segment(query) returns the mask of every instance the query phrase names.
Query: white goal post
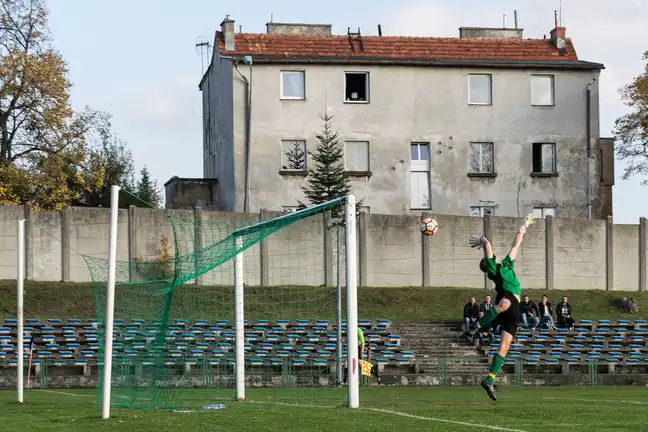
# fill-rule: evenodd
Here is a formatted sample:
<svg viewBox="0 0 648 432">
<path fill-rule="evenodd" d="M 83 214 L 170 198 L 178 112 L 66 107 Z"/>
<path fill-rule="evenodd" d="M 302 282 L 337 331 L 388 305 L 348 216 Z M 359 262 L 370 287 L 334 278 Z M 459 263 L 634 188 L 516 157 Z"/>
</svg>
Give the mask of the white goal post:
<svg viewBox="0 0 648 432">
<path fill-rule="evenodd" d="M 358 343 L 357 281 L 358 277 L 357 262 L 356 207 L 356 200 L 354 195 L 348 195 L 345 200 L 346 270 L 347 310 L 347 370 L 348 408 L 359 408 L 359 376 L 361 367 L 359 362 Z M 235 314 L 235 356 L 236 360 L 235 373 L 236 400 L 245 400 L 245 373 L 244 362 L 245 358 L 244 341 L 244 258 L 244 252 L 239 252 L 236 256 L 234 262 Z M 237 249 L 242 248 L 242 239 L 237 238 Z"/>
<path fill-rule="evenodd" d="M 347 293 L 347 366 L 348 408 L 359 408 L 359 376 L 361 368 L 358 356 L 358 333 L 357 288 L 358 272 L 357 265 L 356 200 L 354 195 L 348 195 L 345 200 L 346 289 Z M 115 291 L 116 271 L 117 235 L 120 187 L 112 185 L 111 194 L 107 294 L 105 309 L 105 338 L 102 405 L 102 417 L 106 419 L 110 418 L 112 362 Z M 244 252 L 240 251 L 234 259 L 235 325 L 235 370 L 236 400 L 245 400 L 244 301 Z M 236 249 L 243 249 L 242 238 L 237 238 Z"/>
</svg>

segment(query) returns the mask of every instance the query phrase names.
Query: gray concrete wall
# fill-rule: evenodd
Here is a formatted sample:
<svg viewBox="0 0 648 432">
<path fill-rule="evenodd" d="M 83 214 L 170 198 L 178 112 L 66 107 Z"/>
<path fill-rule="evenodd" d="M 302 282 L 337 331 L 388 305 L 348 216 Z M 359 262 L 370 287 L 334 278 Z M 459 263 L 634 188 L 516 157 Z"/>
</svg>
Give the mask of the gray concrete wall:
<svg viewBox="0 0 648 432">
<path fill-rule="evenodd" d="M 492 202 L 498 216 L 520 216 L 536 206 L 557 206 L 561 217 L 584 217 L 586 213 L 585 100 L 587 82 L 594 76 L 591 72 L 555 71 L 555 107 L 530 106 L 530 75 L 536 71 L 443 68 L 330 66 L 299 66 L 255 65 L 252 79 L 253 99 L 251 157 L 251 211 L 256 212 L 260 209 L 281 210 L 282 206 L 292 206 L 304 196 L 299 186 L 305 183 L 304 177 L 280 175 L 281 140 L 305 139 L 309 150 L 313 150 L 315 144 L 314 133 L 323 127 L 319 116 L 327 106 L 342 140 L 370 141 L 370 176 L 352 177 L 353 192 L 371 208 L 372 213 L 404 214 L 413 213 L 410 204 L 410 142 L 428 142 L 431 147 L 431 213 L 469 215 L 471 206 Z M 235 163 L 237 210 L 241 211 L 244 179 L 245 95 L 243 80 L 235 73 L 234 88 Z M 468 178 L 470 141 L 494 142 L 496 178 Z M 531 178 L 533 142 L 556 142 L 558 178 Z M 365 71 L 370 73 L 370 104 L 344 104 L 344 71 Z M 493 80 L 493 106 L 472 106 L 468 104 L 468 75 L 472 73 L 490 73 Z M 280 100 L 280 70 L 305 70 L 306 100 Z M 598 89 L 595 83 L 592 94 L 592 143 L 599 139 Z M 591 176 L 594 208 L 597 214 L 599 165 L 598 159 L 592 162 Z M 243 67 L 242 72 L 248 77 L 248 67 Z"/>
<path fill-rule="evenodd" d="M 424 241 L 419 231 L 420 216 L 367 214 L 360 217 L 357 224 L 358 274 L 360 283 L 367 286 L 435 286 L 484 288 L 489 286 L 477 266 L 482 253 L 469 247 L 467 242 L 469 235 L 489 232 L 496 255 L 502 257 L 507 253 L 520 222 L 518 218 L 497 217 L 485 219 L 472 217 L 431 214 L 440 224 L 438 234 Z M 647 267 L 648 244 L 639 240 L 639 225 L 608 225 L 605 221 L 559 218 L 551 219 L 553 230 L 548 230 L 549 222 L 539 221 L 528 232 L 516 261 L 516 270 L 524 288 L 640 290 L 639 275 Z M 109 209 L 72 208 L 60 213 L 32 213 L 27 228 L 28 279 L 50 280 L 90 281 L 90 273 L 82 254 L 102 259 L 108 258 Z M 324 216 L 320 214 L 294 223 L 274 233 L 245 252 L 245 284 L 250 285 L 336 285 L 337 248 L 334 231 L 326 230 Z M 226 238 L 234 229 L 276 217 L 279 213 L 250 214 L 185 210 L 156 210 L 131 208 L 119 212 L 118 261 L 140 259 L 153 260 L 160 256 L 162 236 L 169 240 L 170 255 L 175 253 L 174 237 L 181 254 L 190 254 Z M 0 279 L 12 279 L 16 277 L 17 239 L 17 220 L 25 214 L 24 207 L 0 206 Z M 234 280 L 233 263 L 222 248 L 215 248 L 200 266 L 225 260 L 224 264 L 210 270 L 195 282 L 206 285 L 232 285 Z M 346 280 L 346 262 L 341 259 L 342 285 Z M 195 218 L 203 221 L 196 230 Z M 189 263 L 186 270 L 191 272 L 193 263 Z"/>
<path fill-rule="evenodd" d="M 214 56 L 207 76 L 202 85 L 203 119 L 203 140 L 204 178 L 218 178 L 218 203 L 219 209 L 227 211 L 234 211 L 236 203 L 234 169 L 234 121 L 233 92 L 234 84 L 233 79 L 235 72 L 231 60 Z M 243 123 L 243 117 L 238 117 L 237 122 Z"/>
</svg>

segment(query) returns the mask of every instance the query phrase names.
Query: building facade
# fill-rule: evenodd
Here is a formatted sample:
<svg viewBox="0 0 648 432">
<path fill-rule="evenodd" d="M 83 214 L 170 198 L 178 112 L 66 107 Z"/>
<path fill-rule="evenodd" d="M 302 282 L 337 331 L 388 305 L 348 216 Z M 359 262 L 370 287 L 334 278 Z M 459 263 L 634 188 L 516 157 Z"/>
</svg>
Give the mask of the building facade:
<svg viewBox="0 0 648 432">
<path fill-rule="evenodd" d="M 550 215 L 601 218 L 611 214 L 613 174 L 613 142 L 600 138 L 598 77 L 604 65 L 579 60 L 564 28 L 554 28 L 547 39 L 522 39 L 522 29 L 461 28 L 459 38 L 434 38 L 345 35 L 332 35 L 330 25 L 283 24 L 269 23 L 267 34 L 235 33 L 234 21 L 226 18 L 216 35 L 211 63 L 200 84 L 203 99 L 204 139 L 204 178 L 214 179 L 217 189 L 217 209 L 229 211 L 289 210 L 305 199 L 301 188 L 305 183 L 315 136 L 322 126 L 321 114 L 329 113 L 344 145 L 345 165 L 354 193 L 372 213 L 404 214 L 425 212 L 462 215 L 518 216 L 534 210 L 538 216 Z"/>
</svg>

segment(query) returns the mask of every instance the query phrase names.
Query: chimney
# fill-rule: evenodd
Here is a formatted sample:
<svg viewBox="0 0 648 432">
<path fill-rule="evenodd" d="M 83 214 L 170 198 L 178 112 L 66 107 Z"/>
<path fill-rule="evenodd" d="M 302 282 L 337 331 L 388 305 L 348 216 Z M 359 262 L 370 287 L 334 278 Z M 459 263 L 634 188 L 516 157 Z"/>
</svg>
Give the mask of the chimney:
<svg viewBox="0 0 648 432">
<path fill-rule="evenodd" d="M 268 22 L 270 23 L 266 23 L 267 34 L 299 35 L 331 36 L 332 32 L 332 24 L 317 24 L 283 23 Z"/>
<path fill-rule="evenodd" d="M 556 47 L 558 51 L 559 55 L 565 55 L 566 45 L 566 27 L 556 27 L 550 32 L 552 42 Z"/>
<path fill-rule="evenodd" d="M 220 25 L 221 25 L 221 31 L 223 35 L 224 41 L 224 49 L 227 51 L 233 51 L 236 49 L 235 44 L 235 21 L 229 18 L 229 15 L 227 15 L 223 21 Z"/>
</svg>

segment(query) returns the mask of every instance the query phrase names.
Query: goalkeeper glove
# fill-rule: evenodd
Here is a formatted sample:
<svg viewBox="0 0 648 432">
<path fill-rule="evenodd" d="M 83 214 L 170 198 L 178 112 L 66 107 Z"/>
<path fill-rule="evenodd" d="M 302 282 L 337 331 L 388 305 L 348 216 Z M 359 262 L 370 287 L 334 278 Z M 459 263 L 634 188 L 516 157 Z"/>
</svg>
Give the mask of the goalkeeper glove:
<svg viewBox="0 0 648 432">
<path fill-rule="evenodd" d="M 469 239 L 469 243 L 472 248 L 476 248 L 481 249 L 481 247 L 483 247 L 486 240 L 485 236 L 481 235 L 472 235 Z"/>
<path fill-rule="evenodd" d="M 526 233 L 528 227 L 534 223 L 535 221 L 535 217 L 533 213 L 529 213 L 523 220 L 522 224 L 519 229 L 518 233 Z"/>
</svg>

